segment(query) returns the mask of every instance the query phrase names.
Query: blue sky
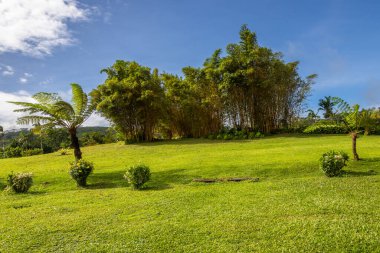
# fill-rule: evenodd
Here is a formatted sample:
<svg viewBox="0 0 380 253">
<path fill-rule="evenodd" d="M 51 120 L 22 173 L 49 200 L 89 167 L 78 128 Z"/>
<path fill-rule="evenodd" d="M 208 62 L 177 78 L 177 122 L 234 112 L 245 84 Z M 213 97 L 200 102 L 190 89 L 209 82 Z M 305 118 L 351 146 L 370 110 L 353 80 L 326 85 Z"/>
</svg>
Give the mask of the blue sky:
<svg viewBox="0 0 380 253">
<path fill-rule="evenodd" d="M 309 106 L 315 109 L 318 99 L 328 95 L 341 97 L 351 103 L 358 103 L 364 106 L 380 105 L 380 32 L 380 18 L 377 14 L 380 10 L 380 1 L 286 1 L 282 0 L 236 1 L 177 1 L 111 0 L 105 1 L 75 0 L 30 0 L 26 2 L 21 0 L 2 0 L 0 4 L 0 47 L 0 124 L 13 128 L 14 116 L 10 112 L 11 108 L 3 102 L 12 99 L 26 100 L 29 95 L 39 91 L 58 92 L 64 97 L 68 98 L 69 84 L 73 82 L 79 83 L 88 92 L 104 81 L 105 75 L 100 74 L 100 70 L 111 65 L 116 59 L 135 60 L 141 64 L 167 72 L 180 74 L 183 66 L 200 66 L 207 57 L 216 49 L 225 47 L 228 43 L 237 42 L 240 26 L 245 23 L 257 34 L 260 45 L 282 52 L 286 61 L 300 60 L 299 72 L 303 76 L 315 73 L 319 76 L 312 90 L 312 95 L 309 99 Z M 105 124 L 100 118 L 95 118 L 87 124 Z M 36 11 L 36 15 L 29 14 L 28 8 Z M 47 19 L 40 18 L 48 12 Z"/>
</svg>

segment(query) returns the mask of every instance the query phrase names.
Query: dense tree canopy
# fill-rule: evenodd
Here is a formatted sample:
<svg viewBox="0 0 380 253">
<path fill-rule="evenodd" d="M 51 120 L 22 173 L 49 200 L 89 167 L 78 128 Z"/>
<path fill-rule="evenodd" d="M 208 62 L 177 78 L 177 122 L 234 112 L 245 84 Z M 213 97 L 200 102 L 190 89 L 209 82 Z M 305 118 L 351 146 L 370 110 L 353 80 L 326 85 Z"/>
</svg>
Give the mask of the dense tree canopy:
<svg viewBox="0 0 380 253">
<path fill-rule="evenodd" d="M 224 57 L 221 49 L 216 50 L 204 63 L 201 68 L 189 67 L 183 68 L 183 77 L 166 73 L 159 75 L 157 70 L 152 71 L 147 67 L 142 66 L 135 62 L 118 61 L 112 66 L 103 70 L 107 75 L 106 81 L 90 93 L 99 112 L 108 119 L 129 139 L 151 141 L 157 132 L 168 137 L 176 136 L 185 137 L 199 137 L 218 132 L 225 126 L 241 129 L 253 129 L 265 132 L 270 132 L 281 127 L 285 128 L 289 127 L 302 108 L 303 103 L 308 95 L 315 75 L 311 75 L 304 79 L 300 77 L 297 71 L 298 62 L 285 63 L 281 54 L 259 45 L 255 33 L 251 31 L 245 25 L 241 27 L 239 43 L 228 45 Z"/>
<path fill-rule="evenodd" d="M 153 139 L 154 130 L 160 118 L 161 118 L 164 105 L 163 94 L 163 89 L 160 84 L 160 80 L 157 70 L 151 71 L 150 68 L 142 66 L 135 62 L 130 62 L 118 60 L 114 65 L 101 71 L 107 74 L 107 78 L 104 84 L 100 85 L 90 93 L 98 111 L 104 116 L 112 121 L 118 129 L 125 135 L 126 139 L 143 140 L 149 141 Z"/>
</svg>

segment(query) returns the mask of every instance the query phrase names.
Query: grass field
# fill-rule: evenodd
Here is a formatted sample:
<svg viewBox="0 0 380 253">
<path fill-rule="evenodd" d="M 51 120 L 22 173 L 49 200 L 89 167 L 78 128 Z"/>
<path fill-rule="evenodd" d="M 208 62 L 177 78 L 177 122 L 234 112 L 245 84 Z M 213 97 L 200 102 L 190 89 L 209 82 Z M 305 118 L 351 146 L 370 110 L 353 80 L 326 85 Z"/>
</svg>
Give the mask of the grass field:
<svg viewBox="0 0 380 253">
<path fill-rule="evenodd" d="M 57 153 L 23 158 L 0 160 L 0 187 L 4 187 L 8 172 L 34 172 L 34 185 L 28 194 L 0 193 L 0 252 L 282 252 L 380 252 L 380 136 L 363 137 L 358 140 L 358 151 L 363 160 L 356 162 L 350 161 L 345 174 L 337 178 L 326 178 L 318 168 L 318 160 L 322 153 L 331 149 L 350 151 L 351 139 L 347 136 L 278 136 L 249 141 L 231 141 L 185 140 L 139 145 L 108 144 L 83 148 L 84 158 L 94 162 L 95 170 L 88 180 L 88 189 L 78 189 L 68 173 L 68 163 L 74 156 L 61 156 Z M 150 165 L 152 177 L 145 190 L 132 191 L 123 178 L 125 167 L 140 162 Z M 227 177 L 244 176 L 260 177 L 260 182 L 238 182 L 206 184 L 191 182 L 193 178 Z"/>
</svg>

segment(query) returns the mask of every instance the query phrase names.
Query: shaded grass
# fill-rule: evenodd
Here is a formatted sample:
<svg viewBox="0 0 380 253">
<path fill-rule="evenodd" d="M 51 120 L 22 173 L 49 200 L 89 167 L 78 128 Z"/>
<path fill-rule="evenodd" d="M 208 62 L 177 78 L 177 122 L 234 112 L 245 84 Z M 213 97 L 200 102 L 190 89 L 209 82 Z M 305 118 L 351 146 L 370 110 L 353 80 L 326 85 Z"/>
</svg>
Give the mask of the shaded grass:
<svg viewBox="0 0 380 253">
<path fill-rule="evenodd" d="M 0 193 L 0 252 L 108 252 L 112 251 L 131 252 L 256 252 L 290 251 L 295 252 L 374 252 L 379 250 L 380 212 L 380 160 L 379 137 L 374 136 L 358 139 L 358 151 L 364 160 L 357 162 L 350 161 L 344 176 L 337 178 L 327 178 L 318 170 L 318 159 L 322 153 L 330 149 L 350 151 L 350 139 L 346 136 L 317 136 L 308 138 L 297 136 L 280 136 L 251 141 L 231 141 L 187 140 L 131 145 L 113 144 L 88 147 L 83 150 L 85 158 L 94 162 L 95 170 L 88 180 L 88 189 L 78 189 L 68 173 L 68 163 L 73 157 L 54 154 L 15 159 L 0 160 L 0 183 L 12 171 L 32 171 L 36 178 L 30 194 L 17 195 L 8 193 Z M 143 191 L 132 191 L 122 177 L 126 167 L 140 162 L 150 165 L 152 172 L 152 179 Z M 260 177 L 260 182 L 237 182 L 207 184 L 191 182 L 193 178 L 218 178 L 235 176 Z"/>
</svg>

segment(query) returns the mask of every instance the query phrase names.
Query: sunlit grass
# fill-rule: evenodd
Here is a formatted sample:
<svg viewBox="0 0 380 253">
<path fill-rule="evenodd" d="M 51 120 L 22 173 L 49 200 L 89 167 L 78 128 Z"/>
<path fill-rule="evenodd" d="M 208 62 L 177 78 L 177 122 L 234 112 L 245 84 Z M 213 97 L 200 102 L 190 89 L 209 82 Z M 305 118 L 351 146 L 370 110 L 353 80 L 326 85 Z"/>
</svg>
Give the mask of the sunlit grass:
<svg viewBox="0 0 380 253">
<path fill-rule="evenodd" d="M 357 162 L 350 161 L 344 176 L 337 178 L 326 178 L 318 168 L 318 160 L 321 154 L 331 149 L 350 151 L 350 138 L 346 136 L 279 136 L 250 141 L 231 141 L 185 140 L 136 145 L 110 144 L 83 148 L 84 158 L 94 162 L 96 171 L 88 179 L 89 189 L 78 189 L 68 173 L 68 163 L 73 159 L 72 155 L 61 156 L 57 153 L 24 158 L 0 160 L 0 184 L 4 185 L 8 172 L 34 172 L 34 185 L 29 193 L 18 195 L 4 192 L 0 194 L 0 252 L 60 251 L 69 252 L 212 252 L 291 251 L 295 252 L 378 251 L 380 247 L 380 137 L 375 136 L 363 137 L 358 140 L 358 152 L 364 160 Z M 123 178 L 126 167 L 141 162 L 151 166 L 152 178 L 143 191 L 132 191 Z M 242 176 L 260 177 L 260 182 L 255 183 L 249 182 L 204 184 L 191 182 L 193 178 L 216 178 Z"/>
</svg>

